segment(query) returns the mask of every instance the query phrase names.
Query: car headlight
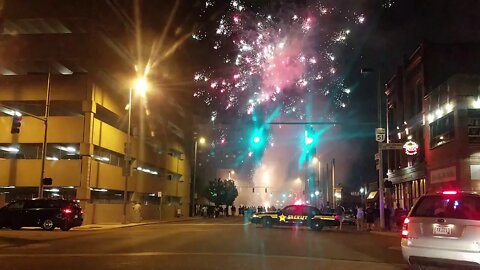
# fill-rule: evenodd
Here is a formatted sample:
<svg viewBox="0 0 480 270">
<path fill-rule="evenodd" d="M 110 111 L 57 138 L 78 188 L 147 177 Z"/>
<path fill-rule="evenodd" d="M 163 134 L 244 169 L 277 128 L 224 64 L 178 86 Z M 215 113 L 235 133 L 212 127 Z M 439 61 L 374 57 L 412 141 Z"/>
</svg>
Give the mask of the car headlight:
<svg viewBox="0 0 480 270">
<path fill-rule="evenodd" d="M 254 214 L 253 213 L 252 218 L 255 218 L 259 216 L 255 214 Z"/>
</svg>

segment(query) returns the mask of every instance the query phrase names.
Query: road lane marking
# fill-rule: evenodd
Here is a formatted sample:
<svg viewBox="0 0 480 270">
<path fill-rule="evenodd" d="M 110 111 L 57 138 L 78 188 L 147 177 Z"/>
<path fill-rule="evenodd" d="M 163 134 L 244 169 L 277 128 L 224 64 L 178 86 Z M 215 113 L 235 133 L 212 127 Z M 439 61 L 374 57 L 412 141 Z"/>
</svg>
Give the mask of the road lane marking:
<svg viewBox="0 0 480 270">
<path fill-rule="evenodd" d="M 330 258 L 323 258 L 299 256 L 283 255 L 270 255 L 250 253 L 227 253 L 205 252 L 133 252 L 131 253 L 45 253 L 31 254 L 27 253 L 11 254 L 0 254 L 0 258 L 17 257 L 57 257 L 109 257 L 128 256 L 132 257 L 137 256 L 224 256 L 247 257 L 255 257 L 279 259 L 292 259 L 314 261 L 333 262 L 337 261 L 342 262 L 370 263 L 388 265 L 404 266 L 407 264 L 391 263 L 376 261 L 359 260 Z"/>
</svg>

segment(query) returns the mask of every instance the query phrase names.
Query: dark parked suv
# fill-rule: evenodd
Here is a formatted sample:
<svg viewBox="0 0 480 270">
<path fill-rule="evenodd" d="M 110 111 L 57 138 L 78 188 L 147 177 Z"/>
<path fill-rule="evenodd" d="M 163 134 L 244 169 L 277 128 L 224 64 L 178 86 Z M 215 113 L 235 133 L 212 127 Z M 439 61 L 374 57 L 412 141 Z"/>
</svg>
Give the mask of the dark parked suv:
<svg viewBox="0 0 480 270">
<path fill-rule="evenodd" d="M 32 200 L 18 200 L 7 205 L 0 209 L 0 227 L 8 227 L 15 230 L 21 229 L 23 227 L 40 227 L 48 231 L 54 230 L 57 227 L 64 231 L 68 231 L 71 227 L 81 226 L 83 219 L 83 212 L 80 206 L 75 201 L 59 199 L 36 199 Z"/>
</svg>

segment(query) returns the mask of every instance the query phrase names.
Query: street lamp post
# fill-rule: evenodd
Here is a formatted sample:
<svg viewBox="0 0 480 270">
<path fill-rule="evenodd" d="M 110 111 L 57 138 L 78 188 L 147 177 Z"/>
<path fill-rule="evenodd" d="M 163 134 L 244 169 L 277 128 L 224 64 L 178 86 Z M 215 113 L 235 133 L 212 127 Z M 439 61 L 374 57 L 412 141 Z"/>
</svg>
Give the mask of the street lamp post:
<svg viewBox="0 0 480 270">
<path fill-rule="evenodd" d="M 318 208 L 319 204 L 319 196 L 320 192 L 319 191 L 320 187 L 321 175 L 321 162 L 319 158 L 315 156 L 314 158 L 313 156 L 312 163 L 314 164 L 318 164 L 318 179 L 314 185 L 315 195 L 315 204 Z"/>
<path fill-rule="evenodd" d="M 205 144 L 206 140 L 204 137 L 201 137 L 197 140 L 195 137 L 194 150 L 194 161 L 192 190 L 192 194 L 191 211 L 191 215 L 194 216 L 195 216 L 195 208 L 196 190 L 196 181 L 197 161 L 197 157 L 198 147 L 198 143 L 203 144 L 201 145 Z"/>
<path fill-rule="evenodd" d="M 124 181 L 123 204 L 123 224 L 127 224 L 127 216 L 128 194 L 128 183 L 129 177 L 131 173 L 131 123 L 132 105 L 133 105 L 132 94 L 133 90 L 131 86 L 129 89 L 128 118 L 127 131 L 127 136 L 125 145 L 124 168 Z M 144 96 L 146 92 L 147 88 L 147 80 L 143 77 L 138 79 L 135 83 L 135 90 L 139 95 Z"/>
<path fill-rule="evenodd" d="M 132 100 L 132 88 L 130 88 L 129 91 L 128 115 L 127 134 L 126 143 L 125 145 L 124 174 L 125 179 L 124 180 L 123 205 L 123 223 L 126 224 L 127 222 L 127 214 L 128 194 L 128 179 L 130 174 L 131 166 L 131 158 L 130 154 L 131 148 L 131 142 L 130 138 L 131 134 L 131 122 Z"/>
</svg>

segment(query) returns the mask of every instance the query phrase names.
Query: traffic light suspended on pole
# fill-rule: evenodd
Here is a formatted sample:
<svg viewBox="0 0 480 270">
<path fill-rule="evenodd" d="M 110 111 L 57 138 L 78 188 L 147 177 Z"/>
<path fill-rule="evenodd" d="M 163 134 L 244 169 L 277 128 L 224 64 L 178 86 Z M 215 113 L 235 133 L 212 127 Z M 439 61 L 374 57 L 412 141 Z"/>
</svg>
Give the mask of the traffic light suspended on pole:
<svg viewBox="0 0 480 270">
<path fill-rule="evenodd" d="M 312 144 L 313 142 L 313 137 L 309 136 L 309 134 L 307 130 L 305 130 L 305 145 L 307 145 L 307 146 Z"/>
<path fill-rule="evenodd" d="M 20 133 L 21 122 L 22 120 L 22 114 L 18 112 L 14 112 L 12 122 L 11 130 L 11 134 L 16 134 Z"/>
<path fill-rule="evenodd" d="M 316 151 L 316 147 L 319 134 L 316 134 L 313 129 L 311 125 L 307 125 L 305 128 L 304 137 L 304 143 L 306 152 L 309 156 L 314 155 Z M 310 160 L 310 159 L 311 158 L 307 159 Z"/>
</svg>

